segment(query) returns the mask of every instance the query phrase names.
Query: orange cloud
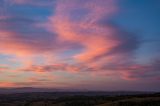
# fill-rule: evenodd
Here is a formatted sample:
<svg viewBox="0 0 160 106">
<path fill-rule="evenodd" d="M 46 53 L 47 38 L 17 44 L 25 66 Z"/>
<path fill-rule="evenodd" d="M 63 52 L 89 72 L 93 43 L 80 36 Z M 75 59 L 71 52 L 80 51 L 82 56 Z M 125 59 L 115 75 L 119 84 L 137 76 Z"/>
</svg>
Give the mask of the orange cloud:
<svg viewBox="0 0 160 106">
<path fill-rule="evenodd" d="M 0 87 L 5 87 L 3 88 L 11 87 L 15 86 L 15 84 L 11 82 L 0 82 Z"/>
</svg>

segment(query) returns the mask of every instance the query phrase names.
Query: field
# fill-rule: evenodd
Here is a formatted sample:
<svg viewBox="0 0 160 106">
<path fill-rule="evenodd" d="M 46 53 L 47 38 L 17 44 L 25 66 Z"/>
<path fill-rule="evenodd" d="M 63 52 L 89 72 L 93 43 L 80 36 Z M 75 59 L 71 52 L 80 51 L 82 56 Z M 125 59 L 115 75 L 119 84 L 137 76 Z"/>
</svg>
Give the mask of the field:
<svg viewBox="0 0 160 106">
<path fill-rule="evenodd" d="M 160 106 L 160 95 L 159 93 L 151 94 L 147 94 L 129 95 L 116 95 L 112 96 L 104 95 L 94 95 L 94 96 L 90 94 L 82 95 L 77 95 L 68 93 L 64 94 L 66 93 L 21 93 L 19 94 L 6 94 L 0 95 L 0 106 Z"/>
</svg>

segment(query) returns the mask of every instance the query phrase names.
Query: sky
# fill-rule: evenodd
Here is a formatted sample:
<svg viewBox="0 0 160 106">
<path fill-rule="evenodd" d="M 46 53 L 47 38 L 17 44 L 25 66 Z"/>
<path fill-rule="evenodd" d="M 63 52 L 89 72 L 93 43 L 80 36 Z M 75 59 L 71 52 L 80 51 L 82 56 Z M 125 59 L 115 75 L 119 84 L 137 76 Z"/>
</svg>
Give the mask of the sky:
<svg viewBox="0 0 160 106">
<path fill-rule="evenodd" d="M 33 87 L 48 88 L 65 89 L 88 90 L 92 90 L 115 91 L 119 90 L 136 91 L 160 91 L 160 31 L 160 13 L 159 15 L 160 7 L 160 0 L 0 0 L 0 88 L 21 87 Z"/>
</svg>

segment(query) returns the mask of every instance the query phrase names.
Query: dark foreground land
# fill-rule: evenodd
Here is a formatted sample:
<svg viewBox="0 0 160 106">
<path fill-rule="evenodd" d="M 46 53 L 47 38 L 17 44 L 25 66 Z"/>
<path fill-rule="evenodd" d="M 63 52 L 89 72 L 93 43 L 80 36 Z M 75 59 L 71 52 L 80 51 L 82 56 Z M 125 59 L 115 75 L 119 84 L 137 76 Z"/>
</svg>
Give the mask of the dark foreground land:
<svg viewBox="0 0 160 106">
<path fill-rule="evenodd" d="M 78 92 L 80 93 L 69 93 L 63 92 L 55 93 L 57 92 L 51 93 L 45 93 L 39 92 L 41 93 L 27 93 L 9 94 L 1 94 L 0 97 L 0 106 L 160 106 L 160 93 L 146 94 L 138 94 L 112 95 L 101 95 L 104 93 L 84 93 Z"/>
</svg>

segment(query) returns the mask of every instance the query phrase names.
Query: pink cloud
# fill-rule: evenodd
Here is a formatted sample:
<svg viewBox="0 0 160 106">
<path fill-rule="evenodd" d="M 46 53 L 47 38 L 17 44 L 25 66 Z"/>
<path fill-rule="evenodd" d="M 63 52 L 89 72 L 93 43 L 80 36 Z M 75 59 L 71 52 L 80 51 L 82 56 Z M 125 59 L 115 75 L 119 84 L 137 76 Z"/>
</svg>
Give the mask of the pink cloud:
<svg viewBox="0 0 160 106">
<path fill-rule="evenodd" d="M 22 69 L 19 65 L 19 69 L 15 69 L 18 74 L 18 71 L 25 72 L 35 72 L 42 75 L 45 73 L 49 73 L 59 71 L 64 71 L 68 72 L 72 74 L 79 74 L 79 72 L 87 72 L 87 74 L 94 74 L 95 76 L 100 75 L 99 78 L 103 75 L 107 77 L 108 76 L 122 78 L 126 80 L 135 80 L 143 78 L 151 78 L 155 77 L 158 79 L 160 75 L 159 70 L 160 70 L 158 62 L 146 64 L 137 64 L 133 59 L 133 55 L 135 50 L 139 47 L 140 43 L 138 40 L 137 36 L 128 33 L 119 27 L 115 25 L 110 23 L 112 16 L 118 12 L 117 0 L 57 0 L 55 10 L 52 16 L 50 16 L 47 24 L 47 28 L 53 33 L 48 35 L 39 33 L 34 34 L 30 33 L 27 35 L 21 33 L 15 30 L 10 30 L 18 25 L 9 21 L 14 17 L 4 16 L 0 16 L 0 19 L 4 20 L 0 29 L 0 53 L 4 54 L 8 54 L 20 56 L 24 57 L 22 61 L 25 61 L 25 65 Z M 7 86 L 53 86 L 51 81 L 54 79 L 31 78 L 26 81 L 12 83 L 6 82 L 0 83 L 0 87 Z M 43 5 L 43 1 L 37 3 L 38 0 L 14 0 L 9 2 L 21 5 L 27 4 L 32 5 Z M 47 59 L 53 61 L 47 62 L 45 60 L 44 64 L 35 64 L 33 58 L 38 55 L 43 56 L 47 57 Z M 60 84 L 56 83 L 56 77 L 55 80 L 55 86 L 65 86 L 68 84 Z M 67 55 L 70 60 L 65 61 L 62 55 Z M 67 51 L 72 52 L 77 52 L 73 54 L 68 56 Z M 51 57 L 56 56 L 60 57 L 59 61 Z M 0 66 L 0 71 L 6 69 L 6 68 Z M 28 26 L 34 28 L 36 27 L 32 24 Z M 32 23 L 32 21 L 28 20 L 27 19 L 27 23 Z M 16 18 L 17 20 L 21 19 L 21 17 Z M 37 32 L 42 29 L 36 29 Z M 12 25 L 11 29 L 8 28 Z M 17 57 L 15 61 L 17 61 Z"/>
<path fill-rule="evenodd" d="M 77 64 L 72 64 L 62 63 L 58 63 L 60 64 L 45 65 L 34 65 L 20 69 L 20 71 L 33 72 L 43 73 L 41 74 L 48 72 L 63 71 L 72 72 L 70 73 L 75 73 L 86 70 L 86 72 L 87 70 L 88 72 L 87 67 L 84 66 L 79 64 L 75 65 Z"/>
<path fill-rule="evenodd" d="M 57 3 L 56 12 L 53 17 L 50 17 L 51 23 L 52 23 L 50 26 L 52 31 L 57 33 L 59 37 L 59 39 L 63 41 L 63 40 L 71 42 L 75 42 L 83 46 L 84 48 L 83 52 L 75 56 L 75 59 L 82 61 L 87 61 L 94 58 L 95 57 L 103 54 L 109 51 L 114 47 L 118 45 L 120 42 L 115 39 L 115 29 L 114 29 L 110 26 L 103 27 L 97 24 L 97 23 L 101 18 L 105 16 L 106 19 L 109 19 L 116 10 L 115 0 L 107 0 L 102 2 L 101 0 L 87 1 L 73 0 L 69 2 L 66 0 L 59 0 Z M 70 13 L 74 12 L 78 12 L 76 11 L 81 11 L 86 12 L 84 11 L 89 11 L 89 13 L 88 13 L 83 16 L 78 16 L 84 19 L 80 20 L 74 21 L 71 19 L 75 17 Z"/>
<path fill-rule="evenodd" d="M 22 35 L 22 34 L 10 31 L 4 30 L 0 30 L 0 53 L 5 54 L 17 55 L 21 56 L 36 55 L 52 54 L 57 54 L 55 53 L 59 51 L 63 51 L 68 48 L 69 48 L 70 45 L 68 44 L 64 45 L 64 44 L 57 41 L 53 38 L 54 39 L 48 39 L 48 37 L 44 38 L 42 39 L 44 40 L 37 38 L 33 38 L 36 36 L 34 35 L 31 37 L 26 37 L 26 35 Z"/>
<path fill-rule="evenodd" d="M 142 65 L 143 64 L 136 64 L 138 65 L 132 64 L 129 65 L 125 64 L 119 64 L 119 65 L 115 63 L 116 64 L 110 64 L 108 67 L 107 65 L 105 66 L 102 65 L 98 66 L 91 66 L 87 64 L 88 65 L 82 64 L 72 65 L 68 64 L 64 64 L 46 65 L 39 65 L 27 67 L 23 69 L 19 70 L 22 71 L 30 72 L 47 73 L 59 71 L 65 71 L 76 74 L 79 74 L 79 72 L 90 72 L 88 73 L 97 75 L 99 74 L 103 76 L 117 76 L 123 79 L 128 80 L 135 80 L 153 78 L 159 78 L 160 74 L 159 71 L 160 67 L 155 64 L 150 65 L 146 64 Z"/>
<path fill-rule="evenodd" d="M 79 70 L 83 70 L 84 66 L 86 71 L 90 70 L 93 71 L 107 71 L 107 73 L 114 73 L 111 71 L 117 71 L 117 73 L 125 72 L 125 70 L 131 69 L 133 64 L 132 62 L 132 55 L 133 51 L 137 49 L 140 43 L 135 35 L 128 33 L 119 27 L 114 25 L 110 24 L 109 23 L 110 18 L 118 11 L 117 1 L 115 0 L 109 0 L 103 1 L 99 0 L 87 1 L 75 0 L 71 0 L 71 2 L 68 2 L 68 0 L 59 0 L 56 5 L 56 9 L 54 15 L 49 18 L 49 30 L 55 33 L 56 32 L 60 41 L 64 41 L 77 43 L 83 47 L 82 51 L 73 56 L 73 60 L 78 63 L 82 64 L 83 68 L 81 67 L 77 69 Z M 121 61 L 125 59 L 125 62 Z M 124 65 L 121 68 L 120 65 Z M 132 64 L 131 66 L 130 63 L 132 63 Z"/>
<path fill-rule="evenodd" d="M 10 69 L 9 66 L 5 65 L 1 65 L 0 63 L 0 72 L 2 72 Z"/>
<path fill-rule="evenodd" d="M 25 4 L 37 6 L 50 6 L 56 1 L 52 0 L 4 0 L 8 3 L 21 5 Z"/>
<path fill-rule="evenodd" d="M 0 52 L 3 53 L 4 51 L 5 55 L 7 52 L 8 54 L 12 53 L 10 54 L 15 53 L 13 54 L 27 55 L 29 53 L 33 52 L 34 50 L 28 43 L 28 45 L 23 42 L 19 41 L 17 41 L 19 40 L 14 37 L 16 37 L 16 33 L 4 31 L 0 31 L 1 38 L 0 39 Z"/>
</svg>

